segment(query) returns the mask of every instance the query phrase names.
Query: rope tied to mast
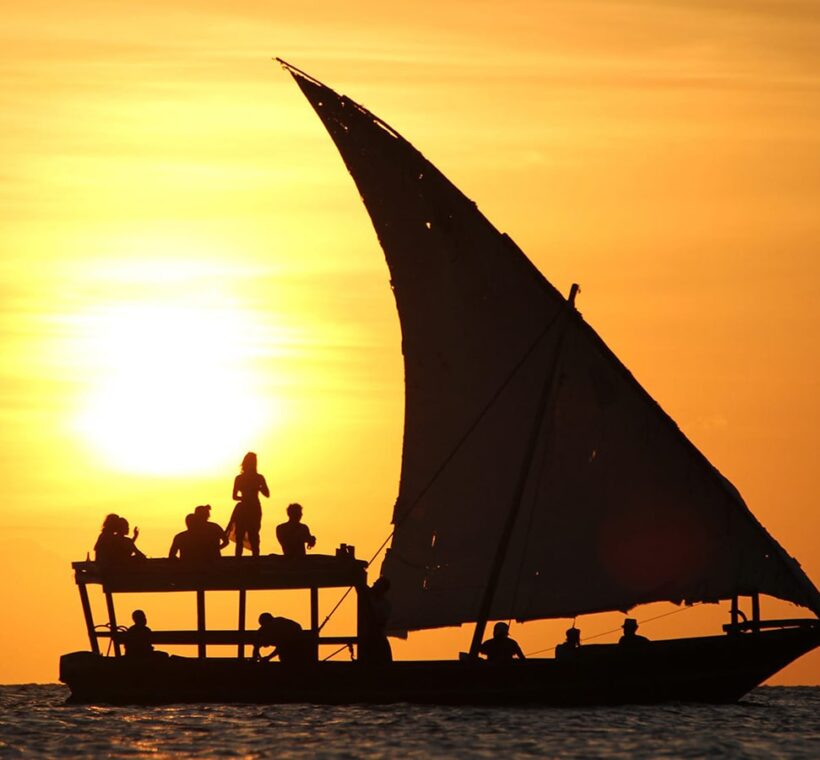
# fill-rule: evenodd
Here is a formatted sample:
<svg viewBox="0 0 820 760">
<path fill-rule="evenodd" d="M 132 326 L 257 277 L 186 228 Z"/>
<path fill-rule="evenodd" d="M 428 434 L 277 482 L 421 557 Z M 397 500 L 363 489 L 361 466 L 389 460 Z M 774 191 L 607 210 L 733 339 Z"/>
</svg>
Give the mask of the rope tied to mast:
<svg viewBox="0 0 820 760">
<path fill-rule="evenodd" d="M 382 552 L 394 536 L 396 531 L 406 520 L 432 487 L 490 410 L 544 338 L 549 334 L 559 317 L 566 312 L 564 308 L 559 308 L 535 338 L 481 410 L 456 443 L 451 451 L 432 475 L 410 504 L 396 521 L 393 528 L 376 550 L 367 563 L 368 568 Z M 344 593 L 319 627 L 317 631 L 321 631 L 349 594 L 354 587 L 350 586 Z"/>
</svg>

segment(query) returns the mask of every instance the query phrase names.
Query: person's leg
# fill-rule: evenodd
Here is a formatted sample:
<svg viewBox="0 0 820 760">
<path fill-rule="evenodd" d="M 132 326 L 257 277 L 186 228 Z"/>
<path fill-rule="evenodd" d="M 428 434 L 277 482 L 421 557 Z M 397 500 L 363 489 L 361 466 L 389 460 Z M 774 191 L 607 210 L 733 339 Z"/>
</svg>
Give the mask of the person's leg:
<svg viewBox="0 0 820 760">
<path fill-rule="evenodd" d="M 248 530 L 248 536 L 251 547 L 252 555 L 257 558 L 260 554 L 260 539 L 259 530 L 258 529 L 254 530 Z"/>
</svg>

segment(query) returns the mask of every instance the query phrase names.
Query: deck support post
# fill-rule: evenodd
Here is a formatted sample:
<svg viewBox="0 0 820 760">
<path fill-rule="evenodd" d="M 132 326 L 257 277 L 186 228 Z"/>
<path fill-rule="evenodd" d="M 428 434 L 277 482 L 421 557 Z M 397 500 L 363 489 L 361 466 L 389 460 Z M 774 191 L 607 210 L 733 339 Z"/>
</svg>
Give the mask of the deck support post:
<svg viewBox="0 0 820 760">
<path fill-rule="evenodd" d="M 730 622 L 732 626 L 737 626 L 739 621 L 739 617 L 738 596 L 734 595 L 731 599 Z"/>
<path fill-rule="evenodd" d="M 197 607 L 197 621 L 198 643 L 198 657 L 203 660 L 206 656 L 206 646 L 204 636 L 206 630 L 205 621 L 205 594 L 204 589 L 197 589 L 196 593 Z"/>
<path fill-rule="evenodd" d="M 118 657 L 121 655 L 120 644 L 117 635 L 117 623 L 112 593 L 105 591 L 106 604 L 109 618 L 109 623 L 115 656 Z"/>
<path fill-rule="evenodd" d="M 367 594 L 366 578 L 361 586 L 357 585 L 355 589 L 357 597 L 356 644 L 356 659 L 360 659 L 360 644 L 363 632 L 367 630 L 367 611 L 365 598 Z"/>
<path fill-rule="evenodd" d="M 95 654 L 100 654 L 98 641 L 94 625 L 92 612 L 86 585 L 81 582 L 78 586 L 83 613 L 89 637 L 91 651 Z"/>
<path fill-rule="evenodd" d="M 755 592 L 751 595 L 752 605 L 752 619 L 753 627 L 752 629 L 754 633 L 760 633 L 760 612 L 759 593 Z"/>
<path fill-rule="evenodd" d="M 315 644 L 317 657 L 318 657 L 319 622 L 318 587 L 310 587 L 310 624 L 311 632 Z"/>
<path fill-rule="evenodd" d="M 246 629 L 246 589 L 243 588 L 239 590 L 238 629 L 240 633 L 244 633 Z M 244 659 L 244 641 L 241 641 L 238 645 L 237 655 L 239 659 Z"/>
<path fill-rule="evenodd" d="M 318 587 L 310 587 L 310 621 L 311 631 L 316 635 L 318 635 L 319 617 L 318 594 Z"/>
</svg>

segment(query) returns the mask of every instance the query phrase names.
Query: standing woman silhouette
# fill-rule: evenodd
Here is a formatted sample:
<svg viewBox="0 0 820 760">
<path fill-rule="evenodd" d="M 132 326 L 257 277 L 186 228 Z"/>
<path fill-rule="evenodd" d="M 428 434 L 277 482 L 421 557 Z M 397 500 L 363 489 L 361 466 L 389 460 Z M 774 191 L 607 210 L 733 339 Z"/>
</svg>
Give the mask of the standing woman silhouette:
<svg viewBox="0 0 820 760">
<path fill-rule="evenodd" d="M 259 493 L 269 498 L 269 490 L 264 476 L 257 472 L 257 454 L 248 451 L 242 461 L 240 474 L 235 477 L 232 498 L 238 502 L 235 507 L 226 532 L 230 532 L 232 526 L 235 532 L 236 547 L 235 552 L 236 556 L 242 556 L 244 541 L 246 537 L 250 545 L 253 557 L 259 556 L 261 518 L 262 514 Z"/>
</svg>

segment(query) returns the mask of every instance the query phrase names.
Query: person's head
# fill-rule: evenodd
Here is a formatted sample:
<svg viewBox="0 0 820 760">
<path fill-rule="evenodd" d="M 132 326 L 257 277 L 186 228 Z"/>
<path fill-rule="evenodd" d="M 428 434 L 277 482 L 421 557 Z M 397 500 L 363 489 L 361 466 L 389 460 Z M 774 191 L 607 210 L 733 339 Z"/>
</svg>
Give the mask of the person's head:
<svg viewBox="0 0 820 760">
<path fill-rule="evenodd" d="M 494 625 L 493 632 L 493 638 L 504 638 L 508 637 L 509 633 L 509 627 L 507 623 L 503 622 L 498 622 Z"/>
<path fill-rule="evenodd" d="M 290 503 L 287 508 L 287 513 L 288 517 L 297 521 L 301 519 L 303 512 L 302 506 L 298 503 Z"/>
<path fill-rule="evenodd" d="M 111 513 L 106 516 L 102 525 L 102 532 L 107 533 L 112 533 L 116 532 L 118 527 L 120 518 L 117 514 Z"/>
<path fill-rule="evenodd" d="M 571 645 L 576 646 L 580 644 L 580 630 L 573 626 L 566 630 L 566 642 Z"/>
<path fill-rule="evenodd" d="M 127 536 L 129 532 L 130 528 L 129 523 L 127 519 L 123 517 L 119 517 L 118 523 L 115 532 L 123 536 Z"/>
<path fill-rule="evenodd" d="M 273 622 L 273 617 L 269 612 L 264 612 L 259 615 L 258 620 L 260 627 L 264 627 L 268 625 Z"/>
<path fill-rule="evenodd" d="M 244 473 L 253 473 L 257 472 L 257 455 L 253 452 L 248 452 L 244 457 L 241 464 L 241 471 Z"/>
<path fill-rule="evenodd" d="M 387 577 L 381 576 L 374 582 L 372 586 L 372 590 L 378 594 L 383 595 L 387 593 L 390 589 L 391 584 Z"/>
<path fill-rule="evenodd" d="M 147 619 L 146 615 L 144 611 L 140 609 L 137 609 L 132 612 L 132 619 L 135 625 L 143 626 L 147 624 Z"/>
<path fill-rule="evenodd" d="M 638 623 L 636 619 L 630 618 L 626 618 L 622 626 L 624 634 L 628 635 L 633 634 L 637 631 L 638 627 Z"/>
<path fill-rule="evenodd" d="M 211 505 L 207 504 L 197 506 L 194 511 L 195 519 L 200 522 L 205 523 L 210 519 Z"/>
<path fill-rule="evenodd" d="M 185 519 L 186 528 L 190 529 L 197 523 L 197 519 L 195 514 L 191 513 L 186 516 Z"/>
</svg>

